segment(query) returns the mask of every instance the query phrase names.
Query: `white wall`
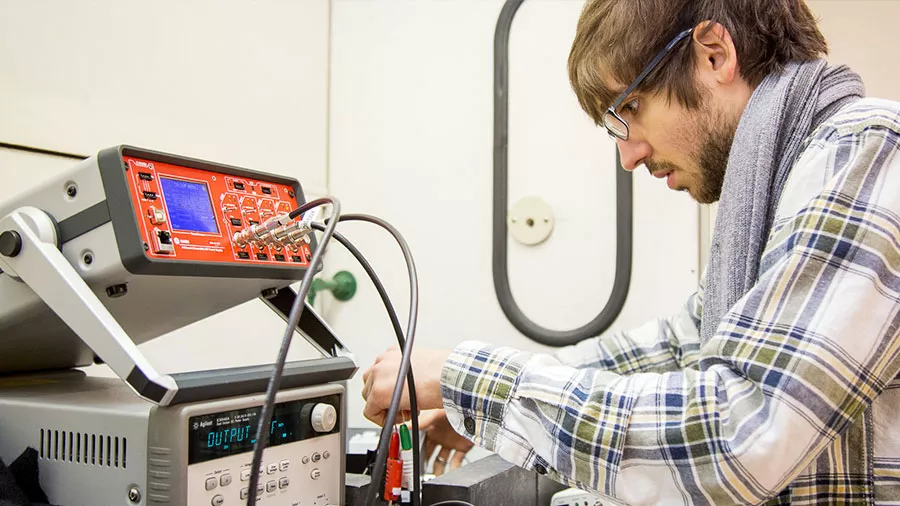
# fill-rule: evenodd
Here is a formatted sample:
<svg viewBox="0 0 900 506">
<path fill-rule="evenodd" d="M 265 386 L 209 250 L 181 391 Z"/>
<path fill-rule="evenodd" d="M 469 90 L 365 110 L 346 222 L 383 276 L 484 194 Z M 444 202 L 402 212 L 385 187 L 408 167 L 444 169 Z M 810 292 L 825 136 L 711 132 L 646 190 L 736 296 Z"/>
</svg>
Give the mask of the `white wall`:
<svg viewBox="0 0 900 506">
<path fill-rule="evenodd" d="M 866 86 L 866 95 L 900 101 L 900 68 L 897 64 L 897 49 L 900 44 L 900 32 L 896 29 L 900 14 L 900 0 L 808 0 L 808 4 L 817 18 L 829 45 L 829 61 L 834 64 L 847 64 L 861 76 Z"/>
<path fill-rule="evenodd" d="M 116 144 L 132 143 L 151 148 L 303 177 L 308 189 L 321 193 L 326 187 L 327 85 L 329 0 L 265 0 L 250 2 L 239 0 L 156 1 L 122 0 L 96 0 L 73 2 L 62 0 L 0 0 L 0 58 L 4 62 L 0 87 L 0 141 L 85 154 Z"/>
<path fill-rule="evenodd" d="M 210 0 L 180 1 L 96 0 L 73 2 L 62 0 L 0 0 L 0 142 L 90 155 L 105 147 L 125 143 L 297 177 L 309 194 L 327 194 L 327 156 L 328 58 L 330 5 L 328 0 Z M 164 372 L 192 370 L 270 362 L 276 357 L 284 324 L 261 303 L 254 301 L 143 345 L 150 362 Z M 49 178 L 75 161 L 0 149 L 0 200 Z M 297 340 L 290 357 L 309 356 L 310 348 Z"/>
<path fill-rule="evenodd" d="M 419 268 L 421 297 L 417 346 L 448 348 L 465 339 L 476 339 L 535 350 L 543 348 L 519 334 L 504 317 L 493 293 L 491 260 L 493 39 L 502 0 L 393 0 L 373 1 L 333 0 L 330 152 L 331 190 L 344 204 L 345 212 L 362 211 L 380 215 L 399 228 L 411 244 Z M 614 145 L 581 111 L 567 81 L 566 59 L 582 1 L 528 0 L 516 16 L 511 33 L 510 112 L 510 204 L 527 195 L 539 195 L 554 207 L 558 227 L 546 244 L 531 248 L 509 241 L 509 274 L 514 295 L 522 308 L 535 322 L 556 329 L 570 329 L 588 322 L 603 308 L 612 287 L 615 261 Z M 632 285 L 625 308 L 613 328 L 630 327 L 654 315 L 674 312 L 697 285 L 698 208 L 687 196 L 670 192 L 663 183 L 643 172 L 635 174 L 635 234 Z M 329 253 L 328 271 L 346 268 L 361 277 L 359 295 L 347 304 L 333 305 L 327 316 L 366 366 L 395 340 L 380 302 L 354 262 L 337 247 Z M 346 234 L 356 242 L 384 278 L 405 323 L 408 300 L 406 274 L 401 255 L 385 234 L 361 225 L 347 225 Z M 351 385 L 350 423 L 363 424 L 359 374 Z"/>
</svg>

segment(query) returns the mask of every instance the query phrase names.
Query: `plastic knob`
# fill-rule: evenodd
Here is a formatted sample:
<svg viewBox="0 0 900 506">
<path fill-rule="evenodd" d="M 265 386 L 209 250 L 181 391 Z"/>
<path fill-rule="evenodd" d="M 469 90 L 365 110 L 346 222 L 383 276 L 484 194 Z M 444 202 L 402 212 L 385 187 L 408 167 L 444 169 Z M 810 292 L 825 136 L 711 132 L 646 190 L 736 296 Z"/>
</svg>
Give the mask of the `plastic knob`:
<svg viewBox="0 0 900 506">
<path fill-rule="evenodd" d="M 311 422 L 313 429 L 317 432 L 324 433 L 329 432 L 334 429 L 337 421 L 337 413 L 333 405 L 323 403 L 318 403 L 313 409 L 311 415 Z"/>
<path fill-rule="evenodd" d="M 7 257 L 14 257 L 18 255 L 22 248 L 22 241 L 20 235 L 14 231 L 4 231 L 0 236 L 0 254 Z"/>
</svg>

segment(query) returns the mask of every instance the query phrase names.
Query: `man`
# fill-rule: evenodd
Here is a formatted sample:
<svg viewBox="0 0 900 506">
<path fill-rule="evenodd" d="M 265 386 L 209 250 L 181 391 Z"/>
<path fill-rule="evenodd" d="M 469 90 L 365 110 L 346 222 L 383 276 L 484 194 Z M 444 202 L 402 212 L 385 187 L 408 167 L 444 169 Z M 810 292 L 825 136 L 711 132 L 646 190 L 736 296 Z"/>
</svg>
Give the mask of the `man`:
<svg viewBox="0 0 900 506">
<path fill-rule="evenodd" d="M 452 351 L 421 351 L 412 357 L 421 410 L 443 408 L 454 431 L 516 464 L 630 504 L 868 504 L 900 501 L 900 337 L 900 104 L 863 98 L 862 83 L 849 69 L 825 65 L 826 44 L 808 8 L 799 0 L 594 0 L 582 12 L 569 60 L 570 80 L 584 110 L 616 139 L 624 168 L 642 167 L 702 203 L 721 202 L 705 281 L 680 314 L 634 330 L 591 339 L 548 356 L 474 342 L 464 342 Z M 399 353 L 390 350 L 365 372 L 366 417 L 383 424 L 399 362 Z"/>
</svg>

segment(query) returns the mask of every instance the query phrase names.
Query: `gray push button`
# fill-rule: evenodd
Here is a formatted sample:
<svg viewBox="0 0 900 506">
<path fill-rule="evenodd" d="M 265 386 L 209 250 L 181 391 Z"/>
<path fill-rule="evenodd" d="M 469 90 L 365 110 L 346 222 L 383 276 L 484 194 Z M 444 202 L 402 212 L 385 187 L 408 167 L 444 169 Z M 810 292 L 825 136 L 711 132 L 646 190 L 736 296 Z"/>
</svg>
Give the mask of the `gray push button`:
<svg viewBox="0 0 900 506">
<path fill-rule="evenodd" d="M 321 471 L 317 468 L 311 471 L 310 475 L 311 479 L 315 480 L 319 479 L 321 475 Z"/>
<path fill-rule="evenodd" d="M 279 481 L 279 488 L 283 489 L 284 488 L 288 487 L 290 482 L 288 477 L 281 477 Z"/>
<path fill-rule="evenodd" d="M 321 456 L 320 453 L 316 452 L 312 454 L 311 459 L 313 463 L 317 463 L 321 460 Z"/>
<path fill-rule="evenodd" d="M 211 502 L 212 506 L 221 506 L 224 502 L 224 496 L 220 494 L 216 494 L 212 499 Z"/>
<path fill-rule="evenodd" d="M 267 466 L 267 473 L 269 474 L 273 474 L 278 471 L 278 467 L 279 467 L 277 463 L 272 463 Z"/>
<path fill-rule="evenodd" d="M 279 470 L 283 472 L 287 471 L 291 463 L 287 460 L 282 460 L 279 464 Z"/>
<path fill-rule="evenodd" d="M 220 477 L 220 486 L 224 487 L 230 485 L 232 481 L 232 478 L 230 474 L 225 474 Z"/>
<path fill-rule="evenodd" d="M 277 488 L 277 482 L 273 480 L 270 481 L 266 483 L 266 491 L 268 492 L 272 492 L 276 490 Z"/>
<path fill-rule="evenodd" d="M 249 469 L 245 469 L 241 471 L 241 473 L 240 477 L 241 481 L 245 481 L 249 480 L 251 474 L 251 470 Z"/>
<path fill-rule="evenodd" d="M 212 490 L 216 488 L 218 484 L 218 480 L 214 477 L 211 477 L 206 479 L 205 486 L 206 490 L 208 491 Z"/>
<path fill-rule="evenodd" d="M 247 499 L 247 498 L 249 494 L 249 489 L 247 488 L 243 488 L 240 492 L 240 499 L 243 500 Z"/>
</svg>

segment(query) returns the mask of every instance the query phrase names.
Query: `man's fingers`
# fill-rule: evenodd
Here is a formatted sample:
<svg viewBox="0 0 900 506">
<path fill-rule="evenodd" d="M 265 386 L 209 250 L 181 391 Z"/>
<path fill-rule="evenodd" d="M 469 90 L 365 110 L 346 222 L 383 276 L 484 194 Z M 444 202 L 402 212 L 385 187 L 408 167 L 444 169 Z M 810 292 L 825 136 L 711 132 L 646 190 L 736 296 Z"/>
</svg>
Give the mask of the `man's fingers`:
<svg viewBox="0 0 900 506">
<path fill-rule="evenodd" d="M 367 419 L 380 426 L 384 425 L 386 414 L 386 410 L 377 405 L 373 402 L 370 401 L 366 403 L 364 410 L 364 415 Z"/>
<path fill-rule="evenodd" d="M 369 394 L 371 393 L 371 389 L 374 382 L 374 378 L 373 374 L 363 378 L 364 382 L 363 388 L 361 393 L 364 400 L 368 400 Z"/>
<path fill-rule="evenodd" d="M 434 474 L 438 476 L 443 474 L 450 469 L 449 465 L 452 449 L 448 447 L 442 447 L 435 458 L 433 465 Z"/>
<path fill-rule="evenodd" d="M 450 462 L 449 469 L 456 469 L 462 466 L 464 460 L 467 452 L 456 450 L 452 457 Z"/>
<path fill-rule="evenodd" d="M 378 356 L 375 361 L 363 374 L 363 386 L 361 394 L 366 401 L 366 406 L 364 410 L 364 417 L 380 425 L 387 423 L 402 423 L 408 416 L 404 417 L 403 412 L 398 413 L 397 420 L 386 420 L 387 411 L 394 389 L 399 361 L 399 347 L 395 346 L 386 352 Z M 407 387 L 404 383 L 400 406 L 400 410 L 410 410 Z"/>
</svg>

